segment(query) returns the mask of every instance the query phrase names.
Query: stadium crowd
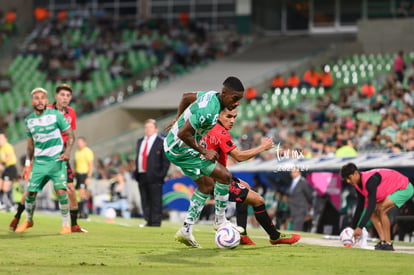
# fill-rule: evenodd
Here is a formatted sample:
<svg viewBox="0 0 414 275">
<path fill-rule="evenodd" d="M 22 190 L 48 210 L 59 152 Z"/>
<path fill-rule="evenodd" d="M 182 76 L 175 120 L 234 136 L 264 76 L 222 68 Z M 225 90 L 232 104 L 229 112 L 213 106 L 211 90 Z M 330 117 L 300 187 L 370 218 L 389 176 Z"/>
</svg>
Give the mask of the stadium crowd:
<svg viewBox="0 0 414 275">
<path fill-rule="evenodd" d="M 354 155 L 360 152 L 373 150 L 394 153 L 410 151 L 414 149 L 414 131 L 412 118 L 414 110 L 414 73 L 412 68 L 407 68 L 404 81 L 408 86 L 403 86 L 392 72 L 386 75 L 381 89 L 373 94 L 365 95 L 361 89 L 361 85 L 352 85 L 339 88 L 339 96 L 337 100 L 332 99 L 332 94 L 328 92 L 316 99 L 311 99 L 303 96 L 294 108 L 283 109 L 280 105 L 263 117 L 257 117 L 252 121 L 244 121 L 245 126 L 239 139 L 240 146 L 246 149 L 259 144 L 262 138 L 267 136 L 272 137 L 280 144 L 282 150 L 294 149 L 303 151 L 303 157 L 318 157 L 324 155 L 346 156 L 339 149 L 344 146 L 352 147 L 354 151 L 347 150 L 346 154 Z M 371 115 L 365 119 L 359 115 L 366 113 Z"/>
<path fill-rule="evenodd" d="M 142 80 L 147 76 L 158 81 L 167 81 L 172 78 L 221 57 L 234 53 L 241 45 L 241 38 L 235 34 L 228 35 L 225 39 L 208 33 L 208 25 L 190 21 L 185 24 L 169 24 L 163 19 L 152 19 L 142 20 L 138 23 L 128 18 L 120 18 L 116 20 L 104 9 L 98 9 L 93 12 L 86 9 L 76 9 L 68 11 L 61 11 L 54 14 L 43 8 L 37 8 L 34 13 L 37 20 L 33 29 L 19 48 L 17 54 L 23 56 L 37 56 L 42 58 L 37 70 L 47 75 L 45 80 L 55 82 L 89 82 L 93 77 L 93 73 L 99 71 L 109 72 L 110 78 L 120 86 L 128 80 L 134 80 L 132 89 L 135 94 L 143 90 Z M 75 90 L 71 105 L 75 105 L 79 115 L 92 112 L 118 101 L 112 100 L 110 91 L 88 91 L 83 87 L 79 90 Z M 0 74 L 0 92 L 10 92 L 16 80 L 7 74 Z M 145 69 L 131 63 L 138 62 L 131 55 L 131 51 L 141 51 L 145 54 L 142 61 L 147 64 L 154 64 Z M 12 123 L 21 118 L 10 114 L 3 118 L 0 113 L 0 128 L 6 129 Z M 99 93 L 97 97 L 88 96 L 94 93 Z M 105 85 L 97 88 L 105 89 Z"/>
</svg>

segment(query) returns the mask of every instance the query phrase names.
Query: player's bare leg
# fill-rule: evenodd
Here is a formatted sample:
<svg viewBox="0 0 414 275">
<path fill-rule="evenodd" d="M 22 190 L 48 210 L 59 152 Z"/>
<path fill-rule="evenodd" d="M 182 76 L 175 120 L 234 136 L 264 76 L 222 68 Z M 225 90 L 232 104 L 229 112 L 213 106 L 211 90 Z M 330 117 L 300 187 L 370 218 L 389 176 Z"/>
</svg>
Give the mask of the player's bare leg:
<svg viewBox="0 0 414 275">
<path fill-rule="evenodd" d="M 376 250 L 383 250 L 392 251 L 394 250 L 393 245 L 390 238 L 390 222 L 387 213 L 388 210 L 394 207 L 394 203 L 390 199 L 385 199 L 392 203 L 383 204 L 385 201 L 380 204 L 377 204 L 376 208 L 374 212 L 371 217 L 371 220 L 379 236 L 380 241 L 375 247 Z"/>
</svg>

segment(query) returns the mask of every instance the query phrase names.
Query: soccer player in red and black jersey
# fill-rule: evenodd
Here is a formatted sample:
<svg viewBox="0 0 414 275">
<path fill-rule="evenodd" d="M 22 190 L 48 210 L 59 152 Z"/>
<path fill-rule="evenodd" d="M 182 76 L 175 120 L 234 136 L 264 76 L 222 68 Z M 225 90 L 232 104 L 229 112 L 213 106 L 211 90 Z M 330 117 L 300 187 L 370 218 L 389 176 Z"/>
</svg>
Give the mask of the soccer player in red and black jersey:
<svg viewBox="0 0 414 275">
<path fill-rule="evenodd" d="M 72 98 L 72 87 L 66 84 L 62 84 L 57 86 L 55 90 L 55 103 L 47 105 L 47 108 L 55 109 L 61 111 L 70 125 L 73 130 L 77 129 L 76 128 L 76 113 L 74 109 L 68 106 Z M 77 224 L 78 208 L 78 204 L 74 186 L 73 181 L 73 172 L 70 165 L 69 161 L 67 161 L 67 179 L 68 195 L 70 203 L 71 229 L 72 232 L 88 232 Z M 11 230 L 15 230 L 19 222 L 21 215 L 25 208 L 24 203 L 25 198 L 25 194 L 24 194 L 21 201 L 18 205 L 17 213 L 9 226 Z M 62 138 L 65 146 L 68 138 L 66 134 L 62 132 Z"/>
<path fill-rule="evenodd" d="M 248 205 L 252 205 L 255 216 L 258 222 L 269 235 L 269 242 L 274 245 L 279 244 L 291 244 L 295 243 L 300 239 L 300 235 L 294 234 L 284 234 L 276 230 L 267 212 L 263 197 L 251 189 L 248 183 L 233 176 L 233 180 L 229 192 L 229 201 L 236 202 L 237 220 L 237 225 L 245 229 L 241 234 L 241 244 L 256 245 L 247 235 L 246 227 L 247 225 L 247 209 Z M 224 109 L 219 116 L 219 121 L 201 141 L 209 150 L 215 150 L 219 155 L 218 162 L 225 166 L 227 165 L 227 154 L 237 161 L 245 161 L 261 153 L 274 147 L 273 141 L 270 137 L 263 140 L 260 146 L 248 150 L 240 151 L 232 141 L 229 131 L 233 126 L 237 116 L 237 109 L 230 110 Z"/>
</svg>

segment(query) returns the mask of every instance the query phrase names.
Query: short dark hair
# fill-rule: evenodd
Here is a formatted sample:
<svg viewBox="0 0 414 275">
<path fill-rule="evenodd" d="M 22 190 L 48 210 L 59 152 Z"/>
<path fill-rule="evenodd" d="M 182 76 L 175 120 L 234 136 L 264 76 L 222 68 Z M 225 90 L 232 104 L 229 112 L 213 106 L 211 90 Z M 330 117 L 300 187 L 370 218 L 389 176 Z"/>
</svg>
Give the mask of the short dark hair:
<svg viewBox="0 0 414 275">
<path fill-rule="evenodd" d="M 60 85 L 56 87 L 55 92 L 57 94 L 62 90 L 66 90 L 70 92 L 72 94 L 73 92 L 72 87 L 70 85 L 66 84 L 60 84 Z"/>
<path fill-rule="evenodd" d="M 348 163 L 341 168 L 341 173 L 340 171 L 341 176 L 343 179 L 347 179 L 349 176 L 350 175 L 354 173 L 354 172 L 358 170 L 356 165 L 353 163 Z"/>
<path fill-rule="evenodd" d="M 244 87 L 242 83 L 237 77 L 231 76 L 230 76 L 223 82 L 223 86 L 224 86 L 228 89 L 234 91 L 244 92 Z"/>
</svg>

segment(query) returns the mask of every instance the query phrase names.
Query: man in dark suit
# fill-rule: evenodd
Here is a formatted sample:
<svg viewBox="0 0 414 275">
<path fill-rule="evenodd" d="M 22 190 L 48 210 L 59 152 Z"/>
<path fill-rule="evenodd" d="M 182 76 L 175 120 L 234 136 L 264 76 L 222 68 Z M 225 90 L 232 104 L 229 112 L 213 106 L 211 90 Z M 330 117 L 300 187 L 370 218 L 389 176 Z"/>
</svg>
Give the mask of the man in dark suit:
<svg viewBox="0 0 414 275">
<path fill-rule="evenodd" d="M 145 123 L 145 136 L 137 141 L 137 154 L 136 163 L 135 178 L 138 182 L 141 196 L 142 207 L 144 212 L 144 217 L 147 223 L 146 226 L 161 226 L 162 214 L 162 188 L 164 181 L 164 179 L 168 171 L 170 163 L 165 154 L 163 144 L 163 139 L 158 136 L 156 121 L 152 119 L 148 119 Z"/>
<path fill-rule="evenodd" d="M 298 168 L 293 168 L 291 172 L 292 181 L 288 191 L 290 197 L 289 200 L 289 204 L 290 216 L 292 219 L 292 230 L 300 231 L 304 231 L 304 224 L 312 206 L 313 194 L 313 190 L 305 178 L 301 176 L 301 173 Z"/>
</svg>

